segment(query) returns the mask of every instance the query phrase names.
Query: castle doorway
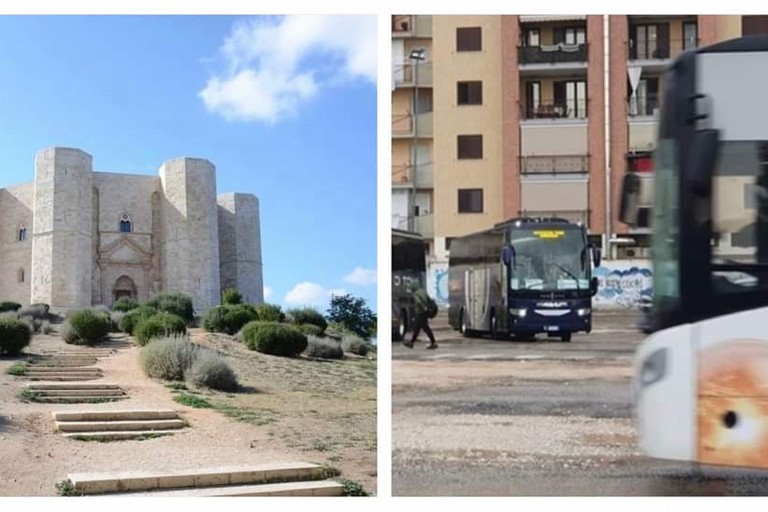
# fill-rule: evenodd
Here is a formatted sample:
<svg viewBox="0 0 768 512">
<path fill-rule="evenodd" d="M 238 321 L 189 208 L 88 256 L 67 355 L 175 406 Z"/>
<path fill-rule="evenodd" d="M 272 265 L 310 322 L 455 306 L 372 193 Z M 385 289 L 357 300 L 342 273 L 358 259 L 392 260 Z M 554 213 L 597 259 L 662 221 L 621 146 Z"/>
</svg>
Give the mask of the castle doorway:
<svg viewBox="0 0 768 512">
<path fill-rule="evenodd" d="M 113 288 L 113 301 L 115 302 L 123 297 L 137 300 L 137 290 L 134 281 L 129 277 L 124 275 L 117 279 Z"/>
</svg>

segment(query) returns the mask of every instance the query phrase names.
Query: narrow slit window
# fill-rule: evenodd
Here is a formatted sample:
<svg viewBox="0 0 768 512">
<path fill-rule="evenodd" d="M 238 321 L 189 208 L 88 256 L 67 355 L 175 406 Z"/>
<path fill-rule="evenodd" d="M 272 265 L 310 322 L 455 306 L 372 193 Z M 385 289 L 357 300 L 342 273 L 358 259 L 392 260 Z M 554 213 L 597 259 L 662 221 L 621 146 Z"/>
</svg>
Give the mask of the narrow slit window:
<svg viewBox="0 0 768 512">
<path fill-rule="evenodd" d="M 128 233 L 132 232 L 132 224 L 130 219 L 127 215 L 123 215 L 121 218 L 120 222 L 119 229 L 121 233 Z"/>
</svg>

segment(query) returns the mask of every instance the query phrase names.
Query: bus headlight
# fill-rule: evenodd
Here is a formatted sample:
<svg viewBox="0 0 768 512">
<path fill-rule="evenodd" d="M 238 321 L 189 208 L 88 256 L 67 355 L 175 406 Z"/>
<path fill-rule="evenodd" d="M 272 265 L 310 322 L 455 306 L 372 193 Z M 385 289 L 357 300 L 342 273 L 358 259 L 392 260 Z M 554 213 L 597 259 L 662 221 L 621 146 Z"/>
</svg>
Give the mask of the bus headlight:
<svg viewBox="0 0 768 512">
<path fill-rule="evenodd" d="M 510 308 L 509 311 L 510 315 L 515 316 L 522 318 L 526 317 L 527 312 L 527 308 Z"/>
<path fill-rule="evenodd" d="M 591 308 L 581 308 L 577 309 L 577 314 L 582 317 L 591 314 Z"/>
<path fill-rule="evenodd" d="M 663 348 L 653 352 L 643 361 L 640 373 L 640 389 L 644 388 L 664 378 L 666 374 L 667 364 L 667 348 Z"/>
</svg>

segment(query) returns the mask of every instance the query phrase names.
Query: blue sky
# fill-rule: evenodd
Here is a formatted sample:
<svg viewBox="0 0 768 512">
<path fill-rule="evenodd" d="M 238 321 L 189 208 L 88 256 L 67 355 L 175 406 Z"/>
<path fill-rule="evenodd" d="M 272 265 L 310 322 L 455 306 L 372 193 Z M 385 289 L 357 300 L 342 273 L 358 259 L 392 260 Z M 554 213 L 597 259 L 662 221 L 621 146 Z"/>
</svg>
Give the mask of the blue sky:
<svg viewBox="0 0 768 512">
<path fill-rule="evenodd" d="M 94 170 L 156 175 L 162 161 L 181 156 L 205 157 L 217 166 L 217 192 L 253 192 L 260 200 L 263 263 L 267 301 L 290 307 L 310 304 L 325 312 L 330 293 L 343 291 L 365 298 L 372 309 L 376 309 L 376 16 L 262 17 L 202 16 L 0 16 L 0 187 L 33 181 L 35 152 L 49 146 L 77 147 L 93 155 Z"/>
</svg>

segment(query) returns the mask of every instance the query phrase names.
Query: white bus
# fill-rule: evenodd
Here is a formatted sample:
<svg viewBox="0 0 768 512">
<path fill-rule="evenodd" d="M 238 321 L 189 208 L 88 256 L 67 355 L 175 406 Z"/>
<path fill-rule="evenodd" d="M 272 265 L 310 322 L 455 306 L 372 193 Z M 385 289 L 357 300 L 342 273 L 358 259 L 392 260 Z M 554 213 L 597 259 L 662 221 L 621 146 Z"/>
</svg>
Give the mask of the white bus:
<svg viewBox="0 0 768 512">
<path fill-rule="evenodd" d="M 666 72 L 657 147 L 654 156 L 653 193 L 643 191 L 646 180 L 627 174 L 622 195 L 621 220 L 631 224 L 646 216 L 637 214 L 645 206 L 651 206 L 653 277 L 652 333 L 638 349 L 636 359 L 635 397 L 641 450 L 647 455 L 660 458 L 748 468 L 768 468 L 768 36 L 748 36 L 693 50 L 678 57 Z"/>
</svg>

